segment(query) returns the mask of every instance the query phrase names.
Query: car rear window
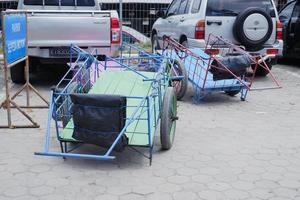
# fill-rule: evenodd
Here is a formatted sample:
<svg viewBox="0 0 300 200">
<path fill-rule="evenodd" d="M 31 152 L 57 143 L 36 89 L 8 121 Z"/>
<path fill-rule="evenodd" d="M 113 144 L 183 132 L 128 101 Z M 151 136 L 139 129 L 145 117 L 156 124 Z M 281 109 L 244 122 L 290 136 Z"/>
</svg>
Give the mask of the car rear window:
<svg viewBox="0 0 300 200">
<path fill-rule="evenodd" d="M 43 5 L 43 1 L 41 0 L 24 0 L 24 4 L 27 5 Z"/>
<path fill-rule="evenodd" d="M 95 4 L 94 0 L 77 0 L 77 6 L 95 6 Z M 24 0 L 24 5 L 43 5 L 43 0 Z M 49 6 L 59 6 L 59 0 L 44 0 L 44 5 Z M 61 6 L 75 6 L 76 0 L 61 0 Z"/>
<path fill-rule="evenodd" d="M 265 11 L 271 15 L 271 17 L 275 17 L 275 13 L 273 5 L 271 1 L 272 0 L 221 0 L 208 0 L 206 16 L 235 16 L 237 15 L 244 10 L 250 7 L 256 7 L 264 9 Z"/>
</svg>

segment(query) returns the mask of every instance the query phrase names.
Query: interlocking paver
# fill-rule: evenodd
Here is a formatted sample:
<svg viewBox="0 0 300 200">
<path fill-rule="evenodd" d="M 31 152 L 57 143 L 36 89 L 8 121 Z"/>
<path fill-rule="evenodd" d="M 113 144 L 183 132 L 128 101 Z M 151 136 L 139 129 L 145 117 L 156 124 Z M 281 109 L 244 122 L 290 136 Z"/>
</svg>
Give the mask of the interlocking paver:
<svg viewBox="0 0 300 200">
<path fill-rule="evenodd" d="M 255 184 L 258 188 L 264 188 L 268 189 L 277 188 L 279 187 L 279 184 L 274 181 L 268 180 L 258 180 L 260 181 L 256 181 Z"/>
<path fill-rule="evenodd" d="M 131 188 L 127 186 L 112 186 L 114 187 L 109 187 L 108 186 L 107 191 L 109 194 L 118 195 L 116 196 L 124 195 L 130 193 L 131 193 Z"/>
<path fill-rule="evenodd" d="M 122 195 L 120 198 L 120 200 L 142 200 L 146 199 L 146 197 L 142 195 L 134 194 L 133 193 L 131 194 Z"/>
<path fill-rule="evenodd" d="M 212 190 L 205 190 L 200 192 L 199 191 L 198 196 L 201 198 L 199 199 L 210 200 L 222 200 L 224 197 L 224 195 L 220 192 Z"/>
<path fill-rule="evenodd" d="M 189 180 L 189 177 L 185 176 L 176 175 L 174 176 L 168 177 L 167 179 L 170 183 L 179 184 L 183 184 L 189 182 L 190 178 Z"/>
<path fill-rule="evenodd" d="M 247 191 L 252 189 L 256 187 L 255 186 L 252 182 L 248 181 L 236 181 L 238 182 L 233 182 L 231 185 L 235 188 L 240 190 L 244 190 Z"/>
<path fill-rule="evenodd" d="M 26 187 L 22 186 L 12 186 L 14 187 L 10 187 L 6 188 L 4 192 L 3 193 L 5 196 L 13 198 L 25 195 L 28 193 L 28 189 Z"/>
<path fill-rule="evenodd" d="M 248 198 L 250 196 L 249 193 L 248 193 L 245 191 L 233 189 L 231 189 L 224 192 L 224 193 L 226 197 L 226 199 L 231 200 L 240 200 Z"/>
<path fill-rule="evenodd" d="M 38 186 L 40 187 L 31 188 L 30 190 L 30 194 L 37 196 L 42 196 L 52 194 L 54 192 L 54 188 L 53 187 L 45 186 Z"/>
<path fill-rule="evenodd" d="M 208 183 L 207 185 L 209 189 L 219 191 L 224 191 L 229 189 L 232 188 L 228 183 L 222 182 L 210 182 L 212 183 Z"/>
<path fill-rule="evenodd" d="M 299 190 L 300 186 L 300 180 L 290 180 L 287 179 L 279 181 L 279 184 L 284 187 L 291 188 L 298 188 Z"/>
<path fill-rule="evenodd" d="M 136 186 L 132 188 L 132 192 L 137 194 L 144 195 L 148 195 L 154 193 L 155 193 L 156 189 L 154 186 L 144 185 L 139 185 L 141 186 Z"/>
<path fill-rule="evenodd" d="M 298 194 L 299 196 L 298 191 L 297 189 L 283 188 L 277 188 L 273 190 L 275 194 L 279 197 L 285 197 L 293 199 L 294 199 Z"/>
<path fill-rule="evenodd" d="M 181 190 L 182 189 L 179 185 L 168 183 L 164 184 L 163 184 L 158 187 L 158 190 L 162 192 L 171 193 L 173 193 Z"/>
<path fill-rule="evenodd" d="M 147 198 L 147 200 L 173 200 L 172 194 L 165 193 L 161 193 L 157 192 L 156 193 L 148 195 Z"/>
<path fill-rule="evenodd" d="M 198 200 L 199 198 L 196 193 L 192 192 L 175 192 L 173 195 L 173 199 L 176 200 L 181 200 L 185 199 L 192 200 Z"/>
<path fill-rule="evenodd" d="M 274 196 L 274 194 L 271 190 L 267 189 L 255 189 L 248 192 L 254 197 L 262 199 L 269 199 Z"/>
<path fill-rule="evenodd" d="M 93 200 L 118 200 L 119 199 L 118 196 L 107 194 L 101 194 L 103 195 L 95 196 L 97 197 Z"/>
</svg>

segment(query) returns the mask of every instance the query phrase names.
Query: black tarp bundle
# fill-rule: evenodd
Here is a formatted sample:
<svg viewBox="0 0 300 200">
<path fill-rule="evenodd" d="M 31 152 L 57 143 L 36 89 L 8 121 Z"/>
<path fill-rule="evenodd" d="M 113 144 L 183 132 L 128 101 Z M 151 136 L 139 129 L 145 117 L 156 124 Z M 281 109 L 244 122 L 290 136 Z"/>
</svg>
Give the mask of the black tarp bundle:
<svg viewBox="0 0 300 200">
<path fill-rule="evenodd" d="M 74 126 L 73 138 L 82 142 L 96 145 L 107 148 L 111 147 L 111 146 L 120 133 L 124 127 L 126 122 L 126 97 L 115 95 L 82 94 L 70 94 L 73 105 L 72 110 Z M 124 133 L 118 143 L 114 149 L 116 151 L 122 151 L 128 143 L 128 139 Z"/>
<path fill-rule="evenodd" d="M 247 55 L 231 55 L 224 57 L 218 58 L 218 62 L 216 59 L 212 61 L 212 66 L 210 70 L 210 71 L 213 75 L 213 80 L 215 81 L 228 79 L 232 79 L 236 78 L 223 66 L 226 66 L 232 73 L 238 77 L 240 77 L 245 74 L 247 70 L 251 65 L 251 60 L 249 56 Z"/>
</svg>

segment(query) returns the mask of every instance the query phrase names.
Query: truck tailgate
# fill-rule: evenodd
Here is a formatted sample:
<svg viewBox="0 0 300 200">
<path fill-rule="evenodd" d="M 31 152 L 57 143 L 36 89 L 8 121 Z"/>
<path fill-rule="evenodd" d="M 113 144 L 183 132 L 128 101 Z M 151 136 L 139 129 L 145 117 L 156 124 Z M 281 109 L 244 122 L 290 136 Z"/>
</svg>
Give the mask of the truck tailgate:
<svg viewBox="0 0 300 200">
<path fill-rule="evenodd" d="M 106 46 L 110 46 L 111 37 L 110 26 L 110 13 L 98 11 L 30 11 L 28 17 L 28 31 L 29 47 L 61 47 L 68 46 L 71 44 L 75 44 L 81 46 L 97 47 Z"/>
</svg>

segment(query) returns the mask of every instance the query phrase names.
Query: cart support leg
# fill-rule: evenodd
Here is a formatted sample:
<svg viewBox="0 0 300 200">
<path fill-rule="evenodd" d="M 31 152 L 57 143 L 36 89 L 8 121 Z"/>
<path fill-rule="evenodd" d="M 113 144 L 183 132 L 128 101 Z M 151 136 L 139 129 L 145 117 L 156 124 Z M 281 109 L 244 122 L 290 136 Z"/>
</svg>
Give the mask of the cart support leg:
<svg viewBox="0 0 300 200">
<path fill-rule="evenodd" d="M 245 101 L 246 100 L 247 92 L 248 94 L 248 89 L 242 89 L 241 92 L 241 101 Z"/>
</svg>

